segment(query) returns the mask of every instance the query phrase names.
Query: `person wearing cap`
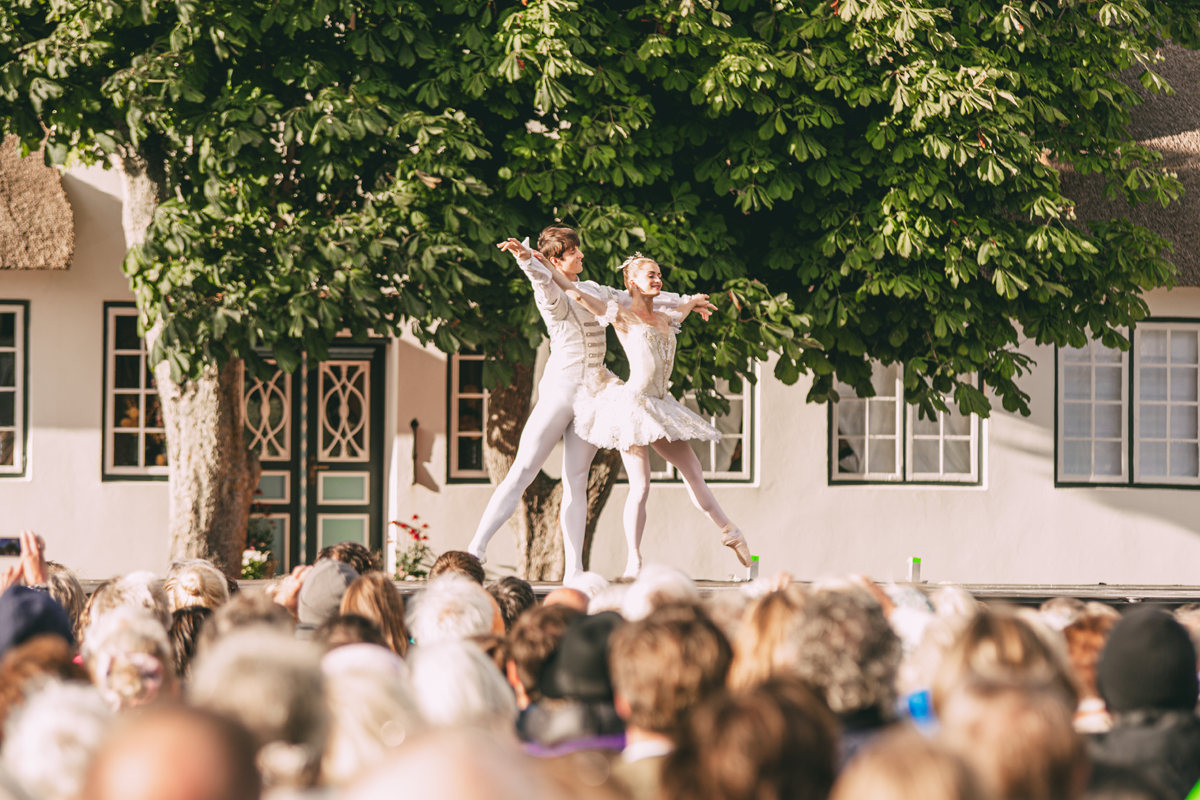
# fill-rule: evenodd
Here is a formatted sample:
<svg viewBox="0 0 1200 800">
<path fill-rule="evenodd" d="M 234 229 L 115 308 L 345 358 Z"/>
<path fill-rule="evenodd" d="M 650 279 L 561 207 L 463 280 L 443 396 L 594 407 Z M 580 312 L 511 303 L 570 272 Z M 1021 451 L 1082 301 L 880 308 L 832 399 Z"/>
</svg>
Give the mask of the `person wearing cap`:
<svg viewBox="0 0 1200 800">
<path fill-rule="evenodd" d="M 608 667 L 608 643 L 610 635 L 624 620 L 615 612 L 604 612 L 596 615 L 576 617 L 568 626 L 558 645 L 542 666 L 537 685 L 540 698 L 525 709 L 518 721 L 518 735 L 526 744 L 526 751 L 535 756 L 552 757 L 588 750 L 619 752 L 625 747 L 624 725 L 613 706 L 613 690 Z"/>
<path fill-rule="evenodd" d="M 1091 737 L 1093 757 L 1098 761 L 1138 769 L 1160 783 L 1175 797 L 1184 798 L 1200 780 L 1200 720 L 1194 712 L 1200 690 L 1196 669 L 1196 654 L 1187 630 L 1167 614 L 1154 608 L 1143 608 L 1129 613 L 1113 627 L 1097 668 L 1097 686 L 1114 720 L 1111 731 Z"/>
<path fill-rule="evenodd" d="M 350 564 L 330 559 L 318 562 L 306 576 L 298 595 L 297 612 L 298 622 L 296 633 L 298 638 L 312 638 L 313 632 L 323 624 L 339 613 L 341 600 L 349 586 L 359 577 L 359 573 Z"/>
<path fill-rule="evenodd" d="M 19 585 L 13 585 L 0 595 L 0 660 L 12 649 L 41 634 L 54 634 L 65 640 L 70 647 L 74 648 L 75 642 L 71 624 L 66 612 L 49 594 Z"/>
</svg>

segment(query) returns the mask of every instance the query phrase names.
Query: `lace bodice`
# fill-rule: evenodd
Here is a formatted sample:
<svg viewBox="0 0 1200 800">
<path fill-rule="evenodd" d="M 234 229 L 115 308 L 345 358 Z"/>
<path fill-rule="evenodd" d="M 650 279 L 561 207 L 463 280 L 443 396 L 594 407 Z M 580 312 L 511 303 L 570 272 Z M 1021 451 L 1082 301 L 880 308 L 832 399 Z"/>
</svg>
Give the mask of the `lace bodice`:
<svg viewBox="0 0 1200 800">
<path fill-rule="evenodd" d="M 662 312 L 669 320 L 668 330 L 665 334 L 654 327 L 641 321 L 633 315 L 625 315 L 617 322 L 616 304 L 610 302 L 609 313 L 598 320 L 603 324 L 612 322 L 629 362 L 630 372 L 626 385 L 635 392 L 662 399 L 668 396 L 676 346 L 676 334 L 679 328 L 678 314 L 671 312 Z"/>
</svg>

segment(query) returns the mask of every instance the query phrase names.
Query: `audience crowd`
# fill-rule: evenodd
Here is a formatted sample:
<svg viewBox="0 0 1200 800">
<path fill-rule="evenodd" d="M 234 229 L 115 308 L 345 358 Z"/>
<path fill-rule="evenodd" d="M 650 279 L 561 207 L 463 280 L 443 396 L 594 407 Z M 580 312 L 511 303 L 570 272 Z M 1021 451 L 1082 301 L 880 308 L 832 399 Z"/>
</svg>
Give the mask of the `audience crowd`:
<svg viewBox="0 0 1200 800">
<path fill-rule="evenodd" d="M 635 580 L 612 582 L 587 572 L 539 600 L 528 582 L 509 576 L 488 584 L 482 565 L 466 553 L 446 553 L 434 564 L 429 582 L 407 602 L 367 549 L 342 542 L 266 588 L 242 589 L 206 560 L 179 561 L 162 577 L 140 571 L 101 583 L 88 597 L 70 570 L 43 559 L 44 542 L 23 533 L 20 563 L 0 575 L 0 800 L 244 800 L 274 798 L 567 800 L 1183 800 L 1200 783 L 1200 720 L 1197 716 L 1200 607 L 1188 606 L 1169 612 L 1147 605 L 1122 614 L 1107 605 L 1059 597 L 1036 609 L 983 604 L 955 586 L 882 586 L 859 576 L 800 584 L 782 576 L 707 595 L 677 570 L 648 564 Z"/>
</svg>

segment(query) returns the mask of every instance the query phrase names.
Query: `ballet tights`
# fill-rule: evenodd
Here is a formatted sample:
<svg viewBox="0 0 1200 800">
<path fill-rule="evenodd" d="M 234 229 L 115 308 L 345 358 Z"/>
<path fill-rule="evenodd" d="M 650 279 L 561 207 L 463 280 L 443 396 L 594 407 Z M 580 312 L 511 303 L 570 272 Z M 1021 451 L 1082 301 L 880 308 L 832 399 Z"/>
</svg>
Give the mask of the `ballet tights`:
<svg viewBox="0 0 1200 800">
<path fill-rule="evenodd" d="M 622 452 L 622 460 L 629 483 L 629 492 L 624 510 L 623 520 L 629 552 L 627 574 L 631 571 L 635 573 L 640 565 L 640 547 L 646 519 L 646 507 L 650 486 L 650 473 L 649 450 L 644 446 L 636 446 Z M 703 470 L 698 458 L 688 442 L 662 439 L 649 445 L 677 470 L 684 481 L 693 504 L 721 529 L 731 526 L 732 522 L 725 514 L 703 478 Z"/>
<path fill-rule="evenodd" d="M 539 398 L 524 427 L 515 459 L 503 481 L 498 485 L 487 506 L 468 549 L 472 554 L 482 557 L 490 540 L 515 512 L 524 492 L 536 477 L 558 441 L 564 440 L 562 472 L 563 490 L 561 520 L 564 536 L 565 578 L 582 570 L 582 548 L 586 523 L 588 473 L 597 449 L 579 437 L 572 428 L 574 390 L 569 391 L 544 383 L 539 385 Z"/>
</svg>

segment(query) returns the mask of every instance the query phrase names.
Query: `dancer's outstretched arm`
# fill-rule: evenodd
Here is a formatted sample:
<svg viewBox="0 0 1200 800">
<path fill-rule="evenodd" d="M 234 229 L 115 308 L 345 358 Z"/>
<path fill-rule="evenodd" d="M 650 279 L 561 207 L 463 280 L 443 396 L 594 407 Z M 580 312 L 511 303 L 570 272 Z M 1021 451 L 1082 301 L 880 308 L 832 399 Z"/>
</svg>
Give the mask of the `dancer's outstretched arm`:
<svg viewBox="0 0 1200 800">
<path fill-rule="evenodd" d="M 519 268 L 527 275 L 533 287 L 535 298 L 540 305 L 549 307 L 562 295 L 552 279 L 552 274 L 556 272 L 539 253 L 535 253 L 528 245 L 528 239 L 521 243 L 513 237 L 496 245 L 499 249 L 512 254 L 517 260 Z"/>
<path fill-rule="evenodd" d="M 709 296 L 705 294 L 694 294 L 687 301 L 670 310 L 669 317 L 673 325 L 680 325 L 692 311 L 696 311 L 703 319 L 707 320 L 709 315 L 708 311 L 714 307 L 709 301 Z"/>
<path fill-rule="evenodd" d="M 602 317 L 607 313 L 607 304 L 605 300 L 598 297 L 576 283 L 569 280 L 556 269 L 550 269 L 551 277 L 555 284 L 570 298 L 580 304 L 595 316 Z"/>
</svg>

